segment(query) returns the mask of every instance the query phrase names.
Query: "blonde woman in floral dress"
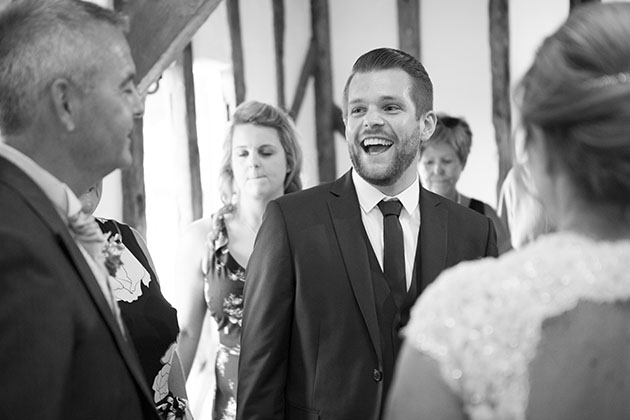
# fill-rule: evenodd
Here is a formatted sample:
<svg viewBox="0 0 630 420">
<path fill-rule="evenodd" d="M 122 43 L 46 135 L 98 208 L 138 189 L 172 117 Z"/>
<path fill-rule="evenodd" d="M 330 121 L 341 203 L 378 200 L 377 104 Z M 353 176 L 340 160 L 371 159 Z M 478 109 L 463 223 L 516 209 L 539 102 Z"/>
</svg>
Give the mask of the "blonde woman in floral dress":
<svg viewBox="0 0 630 420">
<path fill-rule="evenodd" d="M 267 202 L 284 194 L 300 190 L 301 151 L 295 127 L 286 113 L 268 104 L 250 101 L 236 108 L 224 146 L 224 152 L 219 181 L 220 192 L 224 206 L 210 217 L 193 223 L 182 238 L 178 266 L 182 271 L 181 284 L 182 296 L 177 305 L 180 317 L 180 350 L 185 373 L 189 374 L 195 357 L 205 319 L 211 319 L 219 337 L 215 367 L 216 389 L 214 399 L 212 418 L 216 420 L 233 419 L 236 413 L 236 394 L 245 271 Z M 206 310 L 212 316 L 206 318 Z"/>
</svg>

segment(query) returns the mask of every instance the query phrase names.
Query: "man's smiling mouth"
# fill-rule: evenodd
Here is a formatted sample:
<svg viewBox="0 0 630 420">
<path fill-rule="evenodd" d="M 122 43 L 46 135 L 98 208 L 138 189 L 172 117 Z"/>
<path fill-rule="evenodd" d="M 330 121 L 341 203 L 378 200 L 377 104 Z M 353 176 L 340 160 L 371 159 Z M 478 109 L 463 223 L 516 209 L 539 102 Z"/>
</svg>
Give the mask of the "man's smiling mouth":
<svg viewBox="0 0 630 420">
<path fill-rule="evenodd" d="M 361 142 L 361 146 L 365 152 L 371 155 L 374 155 L 382 153 L 388 150 L 394 143 L 390 140 L 382 138 L 376 137 L 368 137 Z"/>
</svg>

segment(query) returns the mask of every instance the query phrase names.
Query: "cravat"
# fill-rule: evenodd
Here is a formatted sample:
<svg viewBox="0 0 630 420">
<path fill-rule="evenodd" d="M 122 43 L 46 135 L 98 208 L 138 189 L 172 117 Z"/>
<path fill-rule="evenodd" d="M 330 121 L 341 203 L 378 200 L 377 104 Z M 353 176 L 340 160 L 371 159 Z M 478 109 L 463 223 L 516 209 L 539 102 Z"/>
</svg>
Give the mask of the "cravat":
<svg viewBox="0 0 630 420">
<path fill-rule="evenodd" d="M 110 276 L 106 266 L 105 256 L 104 251 L 106 247 L 107 243 L 105 236 L 102 232 L 93 216 L 80 211 L 76 214 L 68 217 L 68 224 L 75 240 L 78 241 L 87 252 L 98 269 L 98 273 L 94 273 L 98 283 L 124 337 L 126 338 L 126 329 L 123 322 L 118 305 L 114 297 L 110 281 Z"/>
<path fill-rule="evenodd" d="M 399 218 L 402 207 L 400 200 L 395 199 L 387 201 L 381 200 L 378 205 L 383 215 L 383 229 L 384 241 L 383 264 L 385 277 L 388 283 L 395 301 L 398 307 L 402 308 L 405 299 L 406 291 L 405 259 L 403 233 Z"/>
<path fill-rule="evenodd" d="M 99 268 L 105 267 L 105 258 L 103 252 L 105 248 L 106 244 L 105 236 L 100 229 L 93 216 L 91 216 L 81 211 L 76 214 L 68 217 L 69 226 L 74 238 L 79 242 L 90 255 L 95 262 L 99 265 Z"/>
</svg>

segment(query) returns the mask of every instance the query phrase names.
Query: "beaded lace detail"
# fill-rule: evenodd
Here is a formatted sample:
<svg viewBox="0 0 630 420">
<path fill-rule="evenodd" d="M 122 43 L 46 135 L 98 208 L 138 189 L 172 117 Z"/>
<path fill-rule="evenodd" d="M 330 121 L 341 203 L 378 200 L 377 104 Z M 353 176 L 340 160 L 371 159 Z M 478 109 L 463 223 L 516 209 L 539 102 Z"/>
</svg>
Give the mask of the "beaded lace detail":
<svg viewBox="0 0 630 420">
<path fill-rule="evenodd" d="M 502 258 L 463 263 L 445 273 L 425 291 L 413 309 L 410 322 L 405 331 L 408 343 L 437 361 L 443 378 L 454 393 L 460 397 L 467 415 L 473 420 L 525 420 L 529 391 L 528 366 L 535 356 L 545 320 L 575 308 L 580 300 L 598 303 L 609 303 L 630 299 L 630 241 L 598 242 L 573 234 L 559 233 L 546 236 L 520 251 L 507 253 Z"/>
</svg>

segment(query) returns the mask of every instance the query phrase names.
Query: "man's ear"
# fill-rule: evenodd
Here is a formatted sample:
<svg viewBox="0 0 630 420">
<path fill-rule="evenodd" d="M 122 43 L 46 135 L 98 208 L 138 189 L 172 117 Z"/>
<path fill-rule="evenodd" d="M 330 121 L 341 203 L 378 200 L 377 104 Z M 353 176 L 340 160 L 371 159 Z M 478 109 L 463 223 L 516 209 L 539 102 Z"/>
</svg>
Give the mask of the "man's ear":
<svg viewBox="0 0 630 420">
<path fill-rule="evenodd" d="M 73 131 L 76 127 L 77 112 L 79 108 L 78 99 L 78 90 L 76 86 L 66 79 L 61 78 L 54 80 L 49 89 L 54 112 L 60 123 L 69 131 Z"/>
<path fill-rule="evenodd" d="M 421 118 L 424 122 L 423 129 L 421 133 L 421 141 L 425 141 L 429 139 L 432 135 L 435 129 L 437 122 L 437 117 L 435 111 L 431 110 L 423 114 Z"/>
</svg>

